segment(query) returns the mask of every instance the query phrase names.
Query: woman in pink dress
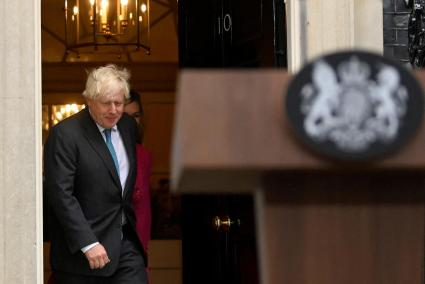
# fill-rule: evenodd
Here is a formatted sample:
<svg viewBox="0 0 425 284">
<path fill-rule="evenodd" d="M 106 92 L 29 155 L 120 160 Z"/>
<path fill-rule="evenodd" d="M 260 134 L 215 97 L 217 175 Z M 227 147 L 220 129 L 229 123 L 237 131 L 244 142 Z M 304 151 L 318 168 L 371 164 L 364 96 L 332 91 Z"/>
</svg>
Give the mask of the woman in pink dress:
<svg viewBox="0 0 425 284">
<path fill-rule="evenodd" d="M 146 253 L 148 252 L 148 245 L 151 234 L 151 198 L 149 185 L 152 163 L 152 158 L 151 154 L 141 143 L 143 140 L 143 129 L 142 118 L 144 113 L 139 94 L 134 90 L 130 90 L 130 99 L 125 106 L 124 111 L 134 117 L 138 123 L 140 131 L 141 140 L 139 144 L 136 145 L 137 163 L 137 174 L 135 186 L 133 194 L 133 204 L 136 217 L 136 226 L 137 232 Z"/>
</svg>

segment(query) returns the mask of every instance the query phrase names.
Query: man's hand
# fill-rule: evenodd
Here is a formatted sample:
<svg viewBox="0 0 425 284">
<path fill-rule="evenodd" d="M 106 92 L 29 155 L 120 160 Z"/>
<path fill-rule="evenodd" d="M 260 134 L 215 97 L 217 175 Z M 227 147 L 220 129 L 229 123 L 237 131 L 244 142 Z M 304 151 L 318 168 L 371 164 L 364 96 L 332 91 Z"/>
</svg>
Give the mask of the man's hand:
<svg viewBox="0 0 425 284">
<path fill-rule="evenodd" d="M 107 264 L 110 262 L 109 258 L 105 249 L 101 244 L 97 244 L 92 248 L 88 250 L 85 254 L 86 258 L 88 259 L 89 263 L 91 269 L 101 269 Z"/>
</svg>

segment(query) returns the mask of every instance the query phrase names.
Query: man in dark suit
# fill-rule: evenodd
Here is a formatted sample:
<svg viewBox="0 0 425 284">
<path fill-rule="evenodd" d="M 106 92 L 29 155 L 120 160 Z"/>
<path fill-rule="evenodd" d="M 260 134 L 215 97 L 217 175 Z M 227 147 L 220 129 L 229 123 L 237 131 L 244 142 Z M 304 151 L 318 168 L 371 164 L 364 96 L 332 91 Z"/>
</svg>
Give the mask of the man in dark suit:
<svg viewBox="0 0 425 284">
<path fill-rule="evenodd" d="M 131 202 L 136 174 L 135 147 L 138 134 L 135 120 L 123 112 L 125 100 L 129 97 L 129 72 L 112 64 L 95 69 L 89 73 L 84 93 L 88 108 L 64 120 L 52 128 L 45 145 L 44 156 L 45 189 L 51 210 L 50 216 L 51 260 L 55 283 L 109 283 L 113 284 L 134 283 L 147 283 L 145 268 L 146 256 L 135 231 L 135 217 Z"/>
</svg>

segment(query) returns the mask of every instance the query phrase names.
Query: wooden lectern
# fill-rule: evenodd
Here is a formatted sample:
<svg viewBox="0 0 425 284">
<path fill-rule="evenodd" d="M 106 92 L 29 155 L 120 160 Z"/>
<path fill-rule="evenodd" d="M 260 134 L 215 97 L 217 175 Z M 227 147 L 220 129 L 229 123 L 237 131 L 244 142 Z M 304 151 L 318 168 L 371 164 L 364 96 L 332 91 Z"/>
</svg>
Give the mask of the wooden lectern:
<svg viewBox="0 0 425 284">
<path fill-rule="evenodd" d="M 261 284 L 376 284 L 381 283 L 420 284 L 423 280 L 424 255 L 425 151 L 425 131 L 424 126 L 402 150 L 388 157 L 369 164 L 344 164 L 334 163 L 317 156 L 296 139 L 287 121 L 284 109 L 284 94 L 291 77 L 283 70 L 258 70 L 252 71 L 183 71 L 179 80 L 177 112 L 173 149 L 172 180 L 174 188 L 181 193 L 225 193 L 252 192 L 255 197 L 255 208 Z M 416 73 L 421 82 L 425 82 L 425 73 Z"/>
</svg>

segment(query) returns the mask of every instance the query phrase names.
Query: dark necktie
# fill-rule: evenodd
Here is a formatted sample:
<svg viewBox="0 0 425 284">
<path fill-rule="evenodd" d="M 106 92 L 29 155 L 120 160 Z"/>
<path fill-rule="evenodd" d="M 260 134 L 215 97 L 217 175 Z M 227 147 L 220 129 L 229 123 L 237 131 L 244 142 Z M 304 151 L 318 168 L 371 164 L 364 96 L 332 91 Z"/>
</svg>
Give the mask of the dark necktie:
<svg viewBox="0 0 425 284">
<path fill-rule="evenodd" d="M 118 176 L 120 175 L 119 166 L 119 165 L 116 153 L 114 147 L 112 143 L 111 136 L 111 129 L 105 129 L 104 132 L 106 139 L 106 143 L 112 157 L 115 165 L 116 171 L 117 169 Z"/>
</svg>

